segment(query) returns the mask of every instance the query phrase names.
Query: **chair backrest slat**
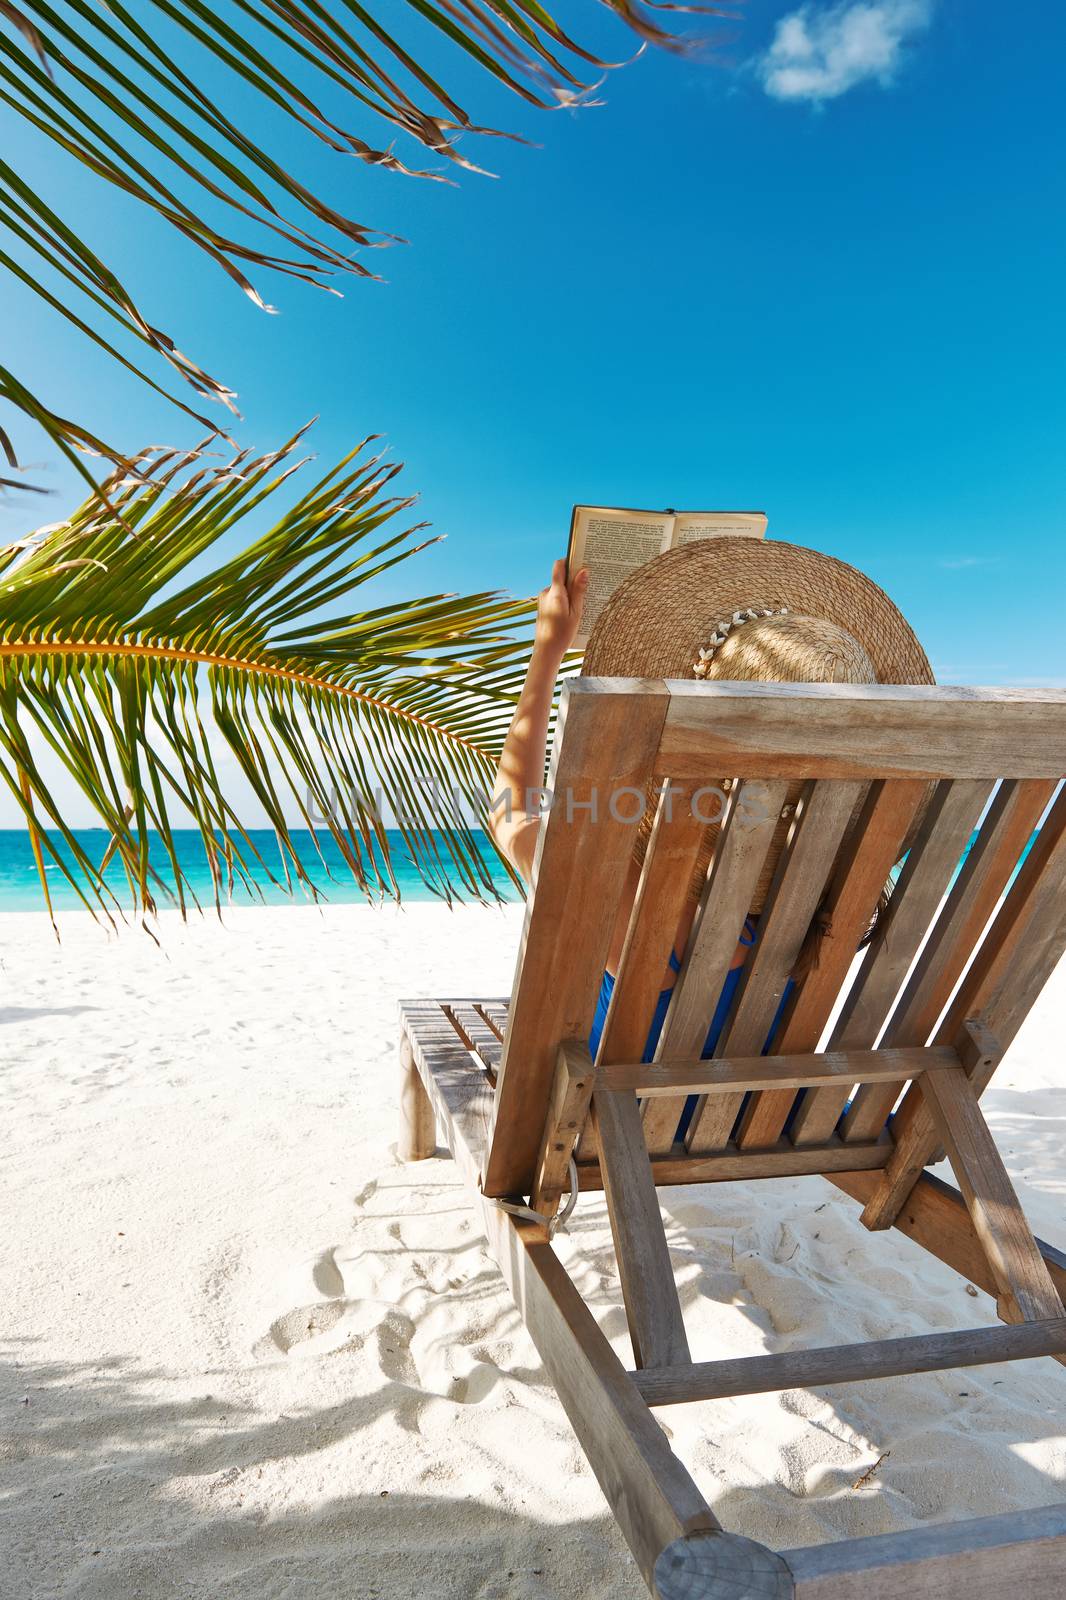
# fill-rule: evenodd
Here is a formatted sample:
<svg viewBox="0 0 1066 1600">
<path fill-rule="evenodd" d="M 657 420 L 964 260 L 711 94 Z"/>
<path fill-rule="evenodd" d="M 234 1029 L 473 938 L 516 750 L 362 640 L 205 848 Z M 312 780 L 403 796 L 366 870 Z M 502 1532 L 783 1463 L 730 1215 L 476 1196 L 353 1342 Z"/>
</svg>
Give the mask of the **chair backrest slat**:
<svg viewBox="0 0 1066 1600">
<path fill-rule="evenodd" d="M 789 786 L 784 783 L 732 784 L 708 878 L 655 1053 L 655 1060 L 694 1058 L 700 1055 L 725 977 L 734 954 L 778 824 Z M 645 1137 L 651 1154 L 669 1153 L 684 1103 L 684 1097 L 649 1102 L 644 1113 Z"/>
<path fill-rule="evenodd" d="M 886 1045 L 926 1043 L 1027 848 L 1056 787 L 1048 780 L 1031 779 L 1003 782 L 926 945 L 888 1023 L 883 1041 Z"/>
<path fill-rule="evenodd" d="M 642 1057 L 680 923 L 707 826 L 692 805 L 692 790 L 661 797 L 646 853 L 597 1057 L 603 1063 L 638 1060 Z"/>
<path fill-rule="evenodd" d="M 780 858 L 759 921 L 756 943 L 743 968 L 736 1003 L 722 1033 L 715 1054 L 739 1056 L 758 1055 L 770 1041 L 768 1037 L 810 925 L 822 899 L 844 835 L 861 794 L 861 783 L 828 781 L 811 782 L 799 801 L 793 827 Z M 692 1154 L 706 1154 L 726 1147 L 744 1096 L 718 1094 L 704 1099 L 695 1112 L 686 1137 L 686 1146 Z"/>
<path fill-rule="evenodd" d="M 775 1054 L 815 1052 L 855 959 L 855 954 L 870 923 L 890 870 L 902 853 L 903 843 L 928 786 L 920 780 L 888 779 L 871 783 L 861 814 L 840 855 L 826 899 L 825 912 L 826 930 L 816 962 L 793 994 L 774 1044 Z M 735 1137 L 741 1150 L 772 1147 L 780 1138 L 797 1098 L 793 1090 L 772 1090 L 752 1095 Z"/>
<path fill-rule="evenodd" d="M 662 794 L 648 844 L 596 1059 L 599 1064 L 642 1059 L 653 1018 L 706 830 L 698 804 L 694 809 L 692 788 Z M 592 1159 L 599 1153 L 595 1121 L 590 1119 L 581 1134 L 577 1152 L 579 1159 Z"/>
<path fill-rule="evenodd" d="M 987 1027 L 1005 1051 L 1066 947 L 1066 790 L 1064 786 L 1020 868 L 935 1037 L 935 1042 L 953 1042 L 964 1020 L 974 1016 Z"/>
<path fill-rule="evenodd" d="M 943 782 L 937 786 L 906 859 L 886 913 L 879 921 L 864 962 L 846 997 L 829 1041 L 830 1049 L 873 1048 L 900 987 L 928 931 L 990 795 L 992 785 L 986 779 Z M 852 1086 L 834 1087 L 805 1094 L 791 1129 L 794 1143 L 802 1147 L 824 1142 L 832 1133 L 846 1105 Z"/>
<path fill-rule="evenodd" d="M 1066 791 L 1063 787 L 1016 876 L 933 1038 L 935 1044 L 954 1044 L 968 1018 L 980 1023 L 1005 1051 L 1066 949 Z M 895 1220 L 915 1178 L 934 1155 L 940 1140 L 918 1086 L 911 1084 L 893 1121 L 895 1176 L 885 1178 L 867 1202 L 863 1217 L 870 1227 L 887 1227 Z M 995 1059 L 971 1073 L 973 1093 L 981 1095 L 995 1068 Z"/>
<path fill-rule="evenodd" d="M 542 826 L 497 1084 L 493 1130 L 483 1182 L 487 1194 L 529 1193 L 561 1040 L 588 1038 L 614 925 L 634 882 L 632 801 L 625 816 L 608 813 L 602 800 L 622 787 L 643 796 L 656 774 L 682 786 L 732 783 L 727 811 L 658 1049 L 659 1059 L 698 1057 L 790 782 L 806 782 L 808 825 L 794 828 L 720 1049 L 759 1051 L 770 1030 L 785 977 L 832 871 L 825 904 L 833 925 L 815 969 L 794 992 L 770 1048 L 793 1053 L 816 1050 L 883 879 L 930 780 L 942 785 L 931 822 L 902 877 L 896 901 L 833 1036 L 858 1046 L 905 1041 L 948 1005 L 933 1042 L 953 1044 L 964 1019 L 973 1015 L 1008 1045 L 1066 942 L 1066 796 L 1058 798 L 981 943 L 983 929 L 1044 800 L 1066 771 L 1066 695 L 1064 691 L 576 679 L 565 690 L 549 782 L 556 799 Z M 632 914 L 603 1059 L 640 1058 L 700 830 L 684 825 L 657 828 Z M 781 1090 L 754 1095 L 735 1134 L 745 1150 L 775 1142 L 790 1111 Z M 761 782 L 777 800 L 772 820 L 744 835 L 739 802 Z M 972 859 L 948 890 L 977 807 L 1001 779 Z M 850 813 L 843 786 L 867 785 L 861 824 L 839 843 Z M 917 1116 L 913 1091 L 905 1096 L 892 1126 L 897 1142 Z M 602 799 L 597 819 L 581 809 L 595 789 Z M 649 1109 L 644 1126 L 653 1153 L 657 1148 Z"/>
<path fill-rule="evenodd" d="M 994 799 L 890 1016 L 881 1039 L 883 1047 L 921 1046 L 928 1040 L 1035 831 L 1055 786 L 1048 780 L 1028 779 L 1002 782 Z M 872 1138 L 892 1108 L 904 1084 L 861 1086 L 840 1128 L 845 1143 Z"/>
</svg>

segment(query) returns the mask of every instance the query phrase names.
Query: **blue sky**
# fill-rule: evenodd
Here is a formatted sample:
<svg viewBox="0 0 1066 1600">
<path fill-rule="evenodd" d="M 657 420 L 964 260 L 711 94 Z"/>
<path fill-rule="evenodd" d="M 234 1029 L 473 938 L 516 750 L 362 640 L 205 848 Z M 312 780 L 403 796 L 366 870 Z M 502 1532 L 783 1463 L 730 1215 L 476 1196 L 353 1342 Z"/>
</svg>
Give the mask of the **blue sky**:
<svg viewBox="0 0 1066 1600">
<path fill-rule="evenodd" d="M 708 58 L 651 53 L 607 78 L 600 108 L 542 114 L 479 82 L 443 48 L 434 53 L 474 115 L 526 134 L 542 148 L 485 140 L 466 147 L 500 179 L 462 175 L 458 189 L 408 180 L 294 144 L 293 161 L 361 218 L 406 236 L 412 243 L 366 257 L 389 282 L 348 284 L 342 300 L 260 273 L 256 282 L 281 313 L 269 318 L 160 226 L 147 225 L 120 197 L 92 192 L 56 155 L 25 147 L 24 166 L 85 230 L 182 346 L 240 393 L 240 441 L 265 450 L 317 412 L 314 446 L 327 464 L 367 431 L 385 433 L 426 516 L 448 540 L 395 580 L 395 591 L 538 586 L 564 542 L 573 500 L 641 506 L 764 507 L 772 535 L 821 548 L 861 566 L 888 589 L 915 625 L 943 681 L 1066 684 L 1061 619 L 1066 521 L 1063 130 L 1060 108 L 1066 17 L 1047 1 L 881 0 L 830 6 L 749 0 Z M 129 448 L 151 439 L 192 442 L 183 421 L 91 355 L 23 294 L 6 298 L 3 358 L 26 382 Z M 69 472 L 51 463 L 37 477 L 57 490 L 47 507 L 9 499 L 0 507 L 0 535 L 58 515 L 77 495 Z M 561 8 L 619 56 L 632 44 L 589 0 Z"/>
</svg>

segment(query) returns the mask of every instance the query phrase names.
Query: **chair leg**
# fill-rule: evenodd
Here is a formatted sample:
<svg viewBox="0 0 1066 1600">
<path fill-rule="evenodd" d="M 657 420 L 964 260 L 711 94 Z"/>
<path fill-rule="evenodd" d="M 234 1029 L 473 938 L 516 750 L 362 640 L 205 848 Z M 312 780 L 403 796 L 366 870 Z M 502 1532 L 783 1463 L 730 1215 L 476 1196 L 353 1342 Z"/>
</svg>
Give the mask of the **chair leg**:
<svg viewBox="0 0 1066 1600">
<path fill-rule="evenodd" d="M 688 1363 L 691 1359 L 656 1190 L 654 1186 L 636 1093 L 600 1091 L 593 1095 L 593 1111 L 600 1143 L 600 1161 L 625 1310 L 637 1366 L 642 1369 Z"/>
<path fill-rule="evenodd" d="M 425 1159 L 436 1153 L 436 1128 L 433 1108 L 418 1071 L 408 1036 L 405 1031 L 401 1036 L 399 1049 L 401 1072 L 400 1095 L 400 1129 L 397 1147 L 398 1158 L 402 1161 L 407 1162 Z"/>
</svg>

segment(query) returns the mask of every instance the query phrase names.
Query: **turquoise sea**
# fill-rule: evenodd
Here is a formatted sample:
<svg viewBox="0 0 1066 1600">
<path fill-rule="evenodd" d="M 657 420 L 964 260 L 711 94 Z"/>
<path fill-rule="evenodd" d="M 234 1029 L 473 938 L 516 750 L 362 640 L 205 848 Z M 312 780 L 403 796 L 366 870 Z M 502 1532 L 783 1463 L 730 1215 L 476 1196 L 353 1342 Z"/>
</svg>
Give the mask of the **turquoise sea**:
<svg viewBox="0 0 1066 1600">
<path fill-rule="evenodd" d="M 24 829 L 0 830 L 0 911 L 45 911 L 29 839 Z M 332 839 L 324 832 L 317 836 L 324 861 L 318 861 L 309 830 L 293 830 L 293 838 L 322 897 L 329 903 L 361 903 L 365 901 Z M 250 895 L 238 881 L 234 886 L 232 904 L 300 905 L 308 903 L 309 895 L 297 886 L 290 895 L 284 887 L 284 870 L 273 830 L 249 830 L 249 835 L 264 862 L 281 882 L 272 884 L 260 873 L 261 895 Z M 174 830 L 179 859 L 195 894 L 206 908 L 214 904 L 211 880 L 199 835 L 196 830 Z M 403 901 L 434 901 L 441 897 L 426 885 L 416 871 L 402 837 L 398 830 L 388 830 L 394 869 Z M 76 907 L 80 902 L 56 865 L 46 865 L 51 896 L 57 909 Z M 475 833 L 485 861 L 493 863 L 493 882 L 500 899 L 515 900 L 520 896 L 500 868 L 484 834 Z M 78 842 L 92 860 L 102 860 L 109 836 L 104 829 L 78 830 Z M 106 875 L 121 903 L 127 904 L 128 893 L 121 867 L 113 862 Z M 463 901 L 471 898 L 454 866 L 449 874 L 453 894 Z M 160 868 L 164 881 L 173 887 L 172 874 Z M 442 862 L 448 858 L 442 841 L 437 839 Z M 163 894 L 156 894 L 161 907 L 166 903 Z M 159 851 L 158 862 L 166 862 L 165 852 Z M 966 854 L 977 836 L 975 832 L 968 844 Z M 1032 846 L 1031 839 L 1021 860 Z"/>
<path fill-rule="evenodd" d="M 28 835 L 23 829 L 0 830 L 0 911 L 46 911 Z M 324 860 L 319 860 L 309 830 L 291 830 L 306 868 L 323 898 L 330 903 L 365 903 L 365 897 L 357 886 L 335 843 L 325 832 L 316 835 Z M 261 896 L 251 896 L 238 881 L 234 884 L 232 904 L 302 905 L 309 903 L 308 893 L 297 885 L 291 894 L 284 889 L 284 868 L 273 830 L 249 830 L 249 837 L 279 882 L 272 885 L 260 871 Z M 191 830 L 174 830 L 178 856 L 192 888 L 204 908 L 213 906 L 213 889 L 199 833 Z M 399 831 L 388 830 L 393 866 L 403 901 L 430 901 L 441 898 L 420 879 Z M 57 909 L 73 908 L 82 904 L 57 865 L 45 863 L 52 901 Z M 500 897 L 511 901 L 519 898 L 482 833 L 475 834 L 486 862 L 493 862 L 493 882 Z M 109 836 L 104 829 L 76 830 L 79 845 L 94 862 L 103 859 Z M 121 904 L 129 904 L 125 875 L 119 863 L 112 861 L 106 876 Z M 453 892 L 464 901 L 471 897 L 454 867 L 449 874 Z M 159 865 L 161 878 L 172 888 L 174 875 Z M 156 865 L 167 862 L 165 852 L 160 849 Z M 442 861 L 447 861 L 446 848 L 438 841 Z M 156 893 L 160 907 L 167 903 L 162 893 Z"/>
</svg>

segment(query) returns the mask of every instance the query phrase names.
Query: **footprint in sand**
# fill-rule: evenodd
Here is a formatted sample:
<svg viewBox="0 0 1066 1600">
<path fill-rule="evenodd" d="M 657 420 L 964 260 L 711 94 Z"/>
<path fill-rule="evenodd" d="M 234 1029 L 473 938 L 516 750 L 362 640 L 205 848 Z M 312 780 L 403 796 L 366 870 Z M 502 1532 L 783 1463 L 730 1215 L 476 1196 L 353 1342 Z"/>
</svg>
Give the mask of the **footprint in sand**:
<svg viewBox="0 0 1066 1600">
<path fill-rule="evenodd" d="M 344 1316 L 347 1306 L 342 1299 L 317 1302 L 291 1310 L 274 1321 L 269 1329 L 269 1339 L 278 1350 L 287 1355 L 296 1347 L 317 1341 L 321 1349 L 321 1341 L 333 1331 Z"/>
<path fill-rule="evenodd" d="M 421 1385 L 411 1352 L 411 1342 L 415 1332 L 415 1326 L 411 1318 L 397 1308 L 391 1307 L 375 1328 L 379 1365 L 387 1379 L 416 1388 Z"/>
<path fill-rule="evenodd" d="M 321 1298 L 297 1306 L 275 1319 L 266 1336 L 255 1344 L 253 1353 L 263 1359 L 281 1354 L 319 1355 L 346 1345 L 360 1346 L 380 1319 L 380 1307 L 371 1302 L 354 1299 L 347 1294 L 344 1275 L 337 1261 L 334 1248 L 329 1248 L 315 1259 L 310 1270 L 310 1285 Z"/>
<path fill-rule="evenodd" d="M 343 1349 L 360 1349 L 370 1337 L 375 1340 L 378 1362 L 385 1377 L 396 1382 L 418 1386 L 418 1376 L 409 1348 L 416 1329 L 410 1317 L 378 1294 L 353 1295 L 336 1249 L 330 1247 L 314 1260 L 310 1272 L 311 1283 L 321 1298 L 298 1305 L 274 1320 L 267 1335 L 256 1343 L 253 1353 L 261 1359 L 276 1358 L 277 1353 L 293 1357 L 316 1357 Z"/>
<path fill-rule="evenodd" d="M 337 1359 L 362 1351 L 358 1362 L 374 1366 L 386 1384 L 396 1386 L 389 1397 L 400 1425 L 422 1433 L 427 1425 L 451 1426 L 451 1405 L 502 1404 L 507 1389 L 499 1361 L 510 1362 L 510 1347 L 485 1340 L 495 1314 L 464 1323 L 465 1337 L 456 1339 L 453 1293 L 464 1293 L 468 1310 L 478 1307 L 479 1252 L 466 1237 L 442 1249 L 440 1219 L 430 1214 L 398 1219 L 391 1210 L 365 1209 L 380 1187 L 373 1179 L 355 1196 L 357 1222 L 349 1242 L 328 1248 L 295 1272 L 289 1305 L 252 1348 L 256 1359 L 266 1362 Z M 443 1410 L 426 1403 L 447 1401 Z"/>
</svg>

